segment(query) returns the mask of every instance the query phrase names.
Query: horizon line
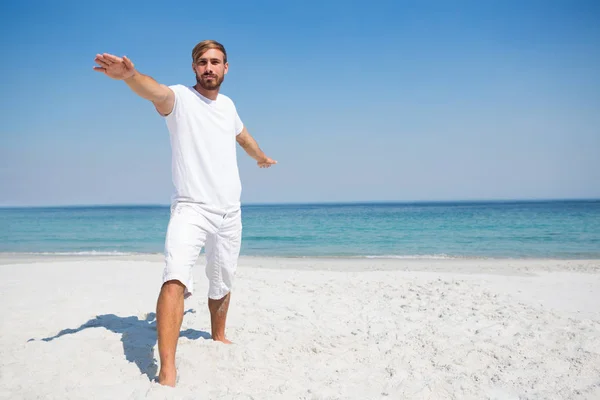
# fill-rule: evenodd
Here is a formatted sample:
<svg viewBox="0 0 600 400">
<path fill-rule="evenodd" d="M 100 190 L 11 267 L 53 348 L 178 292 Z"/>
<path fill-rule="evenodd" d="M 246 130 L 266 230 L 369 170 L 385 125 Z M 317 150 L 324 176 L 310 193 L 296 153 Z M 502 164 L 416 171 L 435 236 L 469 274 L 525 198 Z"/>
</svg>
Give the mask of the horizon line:
<svg viewBox="0 0 600 400">
<path fill-rule="evenodd" d="M 321 201 L 287 202 L 252 202 L 242 203 L 241 206 L 268 206 L 307 205 L 366 205 L 389 204 L 433 204 L 466 203 L 504 203 L 537 202 L 564 202 L 573 201 L 577 202 L 596 201 L 600 201 L 600 197 L 566 197 L 562 198 L 528 198 L 464 199 L 424 200 L 375 200 Z M 74 208 L 89 208 L 102 207 L 107 208 L 116 207 L 170 207 L 171 203 L 83 203 L 79 204 L 34 205 L 0 205 L 0 209 L 24 209 Z"/>
</svg>

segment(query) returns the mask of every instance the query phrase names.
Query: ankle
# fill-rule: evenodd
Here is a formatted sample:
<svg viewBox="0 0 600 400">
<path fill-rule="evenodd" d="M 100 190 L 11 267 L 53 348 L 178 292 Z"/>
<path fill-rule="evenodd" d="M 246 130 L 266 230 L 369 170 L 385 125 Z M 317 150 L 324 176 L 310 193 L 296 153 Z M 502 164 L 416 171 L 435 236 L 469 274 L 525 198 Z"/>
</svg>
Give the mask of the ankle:
<svg viewBox="0 0 600 400">
<path fill-rule="evenodd" d="M 168 364 L 161 364 L 160 367 L 160 373 L 158 374 L 164 375 L 168 375 L 175 374 L 176 372 L 176 368 L 174 364 L 166 363 Z"/>
</svg>

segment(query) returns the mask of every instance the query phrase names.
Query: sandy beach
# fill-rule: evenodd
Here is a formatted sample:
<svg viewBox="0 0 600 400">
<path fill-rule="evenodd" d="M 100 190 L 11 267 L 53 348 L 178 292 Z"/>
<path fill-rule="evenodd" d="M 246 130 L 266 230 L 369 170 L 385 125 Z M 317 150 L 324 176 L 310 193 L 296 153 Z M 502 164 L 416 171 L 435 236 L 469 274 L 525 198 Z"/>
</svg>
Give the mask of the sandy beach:
<svg viewBox="0 0 600 400">
<path fill-rule="evenodd" d="M 236 344 L 228 346 L 211 340 L 202 257 L 195 270 L 196 294 L 187 300 L 177 355 L 178 385 L 175 389 L 162 387 L 153 381 L 158 369 L 154 309 L 162 271 L 162 255 L 108 257 L 7 255 L 0 257 L 0 296 L 2 303 L 0 319 L 0 398 L 5 399 L 271 399 L 600 399 L 600 260 L 460 260 L 267 258 L 241 257 L 228 320 L 228 336 Z"/>
</svg>

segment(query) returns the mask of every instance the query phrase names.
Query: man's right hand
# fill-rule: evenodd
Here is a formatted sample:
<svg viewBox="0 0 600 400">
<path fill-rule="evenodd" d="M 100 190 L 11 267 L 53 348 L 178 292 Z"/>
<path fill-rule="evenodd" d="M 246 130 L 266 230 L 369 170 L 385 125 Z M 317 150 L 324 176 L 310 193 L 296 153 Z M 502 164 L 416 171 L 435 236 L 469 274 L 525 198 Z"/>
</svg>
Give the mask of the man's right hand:
<svg viewBox="0 0 600 400">
<path fill-rule="evenodd" d="M 103 54 L 97 54 L 95 60 L 99 67 L 94 67 L 94 71 L 102 72 L 111 78 L 119 80 L 125 80 L 135 75 L 135 70 L 134 65 L 126 56 L 120 57 L 105 53 Z"/>
<path fill-rule="evenodd" d="M 94 70 L 101 72 L 113 79 L 122 80 L 139 96 L 152 102 L 159 113 L 164 116 L 168 115 L 172 112 L 175 101 L 175 95 L 172 89 L 165 85 L 160 84 L 150 77 L 139 72 L 134 68 L 134 64 L 126 56 L 120 57 L 105 53 L 96 55 L 95 62 L 100 66 L 94 67 Z"/>
</svg>

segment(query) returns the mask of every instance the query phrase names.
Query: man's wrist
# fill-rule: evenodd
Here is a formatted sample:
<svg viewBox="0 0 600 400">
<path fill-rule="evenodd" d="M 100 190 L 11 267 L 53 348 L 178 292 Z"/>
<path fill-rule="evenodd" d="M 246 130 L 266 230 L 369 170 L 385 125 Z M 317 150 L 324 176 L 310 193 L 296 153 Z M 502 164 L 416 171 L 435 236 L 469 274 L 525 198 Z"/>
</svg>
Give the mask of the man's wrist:
<svg viewBox="0 0 600 400">
<path fill-rule="evenodd" d="M 135 79 L 136 76 L 139 75 L 137 71 L 135 69 L 132 74 L 130 76 L 123 79 L 126 83 L 131 81 L 131 80 Z"/>
</svg>

